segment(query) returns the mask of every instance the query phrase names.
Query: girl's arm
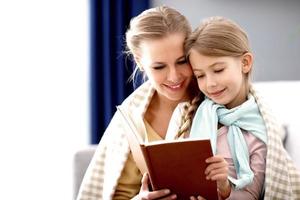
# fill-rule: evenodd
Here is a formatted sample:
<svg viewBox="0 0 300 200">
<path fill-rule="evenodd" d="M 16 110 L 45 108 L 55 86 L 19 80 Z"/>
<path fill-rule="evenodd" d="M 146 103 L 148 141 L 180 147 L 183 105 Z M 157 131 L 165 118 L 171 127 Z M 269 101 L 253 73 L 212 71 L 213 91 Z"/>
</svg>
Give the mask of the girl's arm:
<svg viewBox="0 0 300 200">
<path fill-rule="evenodd" d="M 209 164 L 205 171 L 206 176 L 207 174 L 207 179 L 210 180 L 217 181 L 217 184 L 219 199 L 225 199 L 230 196 L 231 191 L 231 187 L 227 177 L 228 177 L 228 173 L 229 169 L 228 168 L 228 164 L 224 158 L 220 155 L 216 155 L 207 159 L 206 162 Z"/>
<path fill-rule="evenodd" d="M 244 136 L 247 142 L 249 150 L 250 158 L 250 167 L 254 174 L 254 178 L 252 184 L 251 184 L 240 190 L 232 190 L 232 194 L 231 194 L 229 199 L 259 199 L 260 196 L 264 185 L 265 175 L 266 158 L 267 148 L 266 144 L 261 141 L 250 133 L 246 133 L 248 134 L 244 134 Z"/>
</svg>

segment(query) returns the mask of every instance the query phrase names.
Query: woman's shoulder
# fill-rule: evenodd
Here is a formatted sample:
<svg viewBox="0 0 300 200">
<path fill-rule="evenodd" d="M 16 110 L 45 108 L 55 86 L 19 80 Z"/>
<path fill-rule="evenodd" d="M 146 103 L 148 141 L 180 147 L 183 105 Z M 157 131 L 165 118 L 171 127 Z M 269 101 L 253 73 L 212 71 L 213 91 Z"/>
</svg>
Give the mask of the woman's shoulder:
<svg viewBox="0 0 300 200">
<path fill-rule="evenodd" d="M 146 81 L 135 90 L 122 102 L 121 106 L 124 107 L 125 107 L 130 110 L 134 109 L 134 110 L 138 108 L 139 109 L 144 109 L 150 102 L 155 90 L 150 81 Z"/>
<path fill-rule="evenodd" d="M 282 141 L 284 140 L 286 136 L 286 132 L 284 130 L 283 124 L 278 119 L 274 114 L 274 113 L 270 107 L 265 100 L 263 95 L 261 94 L 259 90 L 257 90 L 252 84 L 250 91 L 252 95 L 253 95 L 258 106 L 259 110 L 266 125 L 268 133 L 268 135 L 269 137 L 271 133 L 272 136 L 279 136 Z M 273 134 L 276 133 L 275 135 Z"/>
</svg>

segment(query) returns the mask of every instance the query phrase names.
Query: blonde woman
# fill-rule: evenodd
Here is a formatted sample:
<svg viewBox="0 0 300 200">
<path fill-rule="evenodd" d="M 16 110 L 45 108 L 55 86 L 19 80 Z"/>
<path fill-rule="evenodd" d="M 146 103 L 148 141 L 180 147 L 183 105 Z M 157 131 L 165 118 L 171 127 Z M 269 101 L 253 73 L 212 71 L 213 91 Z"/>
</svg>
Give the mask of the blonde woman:
<svg viewBox="0 0 300 200">
<path fill-rule="evenodd" d="M 120 106 L 133 120 L 135 126 L 138 130 L 140 135 L 145 141 L 162 140 L 164 139 L 168 130 L 169 121 L 174 110 L 178 103 L 188 101 L 194 97 L 193 91 L 198 91 L 198 89 L 192 87 L 194 82 L 191 67 L 187 62 L 184 52 L 184 41 L 191 32 L 191 28 L 186 18 L 177 11 L 168 7 L 164 6 L 147 10 L 131 20 L 129 29 L 126 34 L 126 41 L 128 49 L 128 53 L 133 57 L 139 70 L 145 74 L 148 80 L 129 96 Z M 83 180 L 77 199 L 82 200 L 137 199 L 176 199 L 176 194 L 170 192 L 168 188 L 157 191 L 149 191 L 148 186 L 148 176 L 145 174 L 142 180 L 142 175 L 134 160 L 126 137 L 127 125 L 123 123 L 118 110 L 113 117 L 100 142 Z"/>
</svg>

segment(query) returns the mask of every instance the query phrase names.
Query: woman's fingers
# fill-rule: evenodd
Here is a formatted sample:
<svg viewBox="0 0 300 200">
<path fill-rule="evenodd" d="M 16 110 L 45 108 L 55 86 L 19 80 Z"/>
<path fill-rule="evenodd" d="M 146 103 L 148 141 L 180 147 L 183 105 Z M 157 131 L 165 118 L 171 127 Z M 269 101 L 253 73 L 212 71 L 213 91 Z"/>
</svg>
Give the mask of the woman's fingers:
<svg viewBox="0 0 300 200">
<path fill-rule="evenodd" d="M 142 178 L 141 183 L 142 184 L 141 187 L 141 191 L 149 191 L 149 187 L 148 182 L 149 184 L 149 178 L 147 173 L 144 173 Z"/>
<path fill-rule="evenodd" d="M 162 189 L 164 190 L 159 190 L 151 192 L 146 193 L 143 195 L 141 196 L 144 197 L 146 199 L 158 199 L 158 198 L 162 200 L 167 200 L 176 199 L 176 195 L 172 194 L 171 196 L 170 194 L 170 190 L 166 189 Z"/>
<path fill-rule="evenodd" d="M 206 199 L 200 196 L 197 196 L 197 198 L 193 196 L 192 197 L 191 195 L 190 200 L 204 200 Z"/>
<path fill-rule="evenodd" d="M 144 173 L 141 182 L 141 187 L 139 195 L 140 198 L 139 199 L 145 200 L 152 199 L 169 200 L 176 199 L 176 195 L 174 194 L 170 194 L 170 190 L 169 189 L 165 189 L 153 191 L 149 191 L 149 177 L 147 173 Z"/>
</svg>

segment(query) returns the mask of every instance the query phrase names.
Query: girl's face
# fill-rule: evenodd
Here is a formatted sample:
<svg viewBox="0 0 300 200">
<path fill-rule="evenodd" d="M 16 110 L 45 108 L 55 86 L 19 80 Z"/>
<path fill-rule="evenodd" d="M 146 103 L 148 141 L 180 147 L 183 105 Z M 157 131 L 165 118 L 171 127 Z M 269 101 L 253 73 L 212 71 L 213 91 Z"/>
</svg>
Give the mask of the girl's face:
<svg viewBox="0 0 300 200">
<path fill-rule="evenodd" d="M 161 39 L 153 40 L 143 41 L 141 45 L 141 52 L 138 64 L 141 69 L 144 70 L 147 76 L 154 86 L 157 92 L 159 97 L 169 100 L 179 102 L 184 100 L 188 98 L 187 89 L 191 81 L 192 77 L 192 70 L 190 66 L 187 62 L 185 56 L 183 47 L 185 36 L 182 34 L 175 33 L 177 34 L 171 34 Z"/>
<path fill-rule="evenodd" d="M 193 70 L 194 74 L 197 79 L 199 89 L 208 97 L 215 102 L 219 104 L 225 105 L 229 109 L 237 106 L 245 102 L 247 98 L 247 94 L 246 85 L 247 84 L 246 77 L 251 68 L 252 64 L 252 55 L 250 54 L 245 55 L 238 57 L 218 57 L 206 56 L 199 53 L 195 50 L 192 50 L 189 57 Z"/>
</svg>

